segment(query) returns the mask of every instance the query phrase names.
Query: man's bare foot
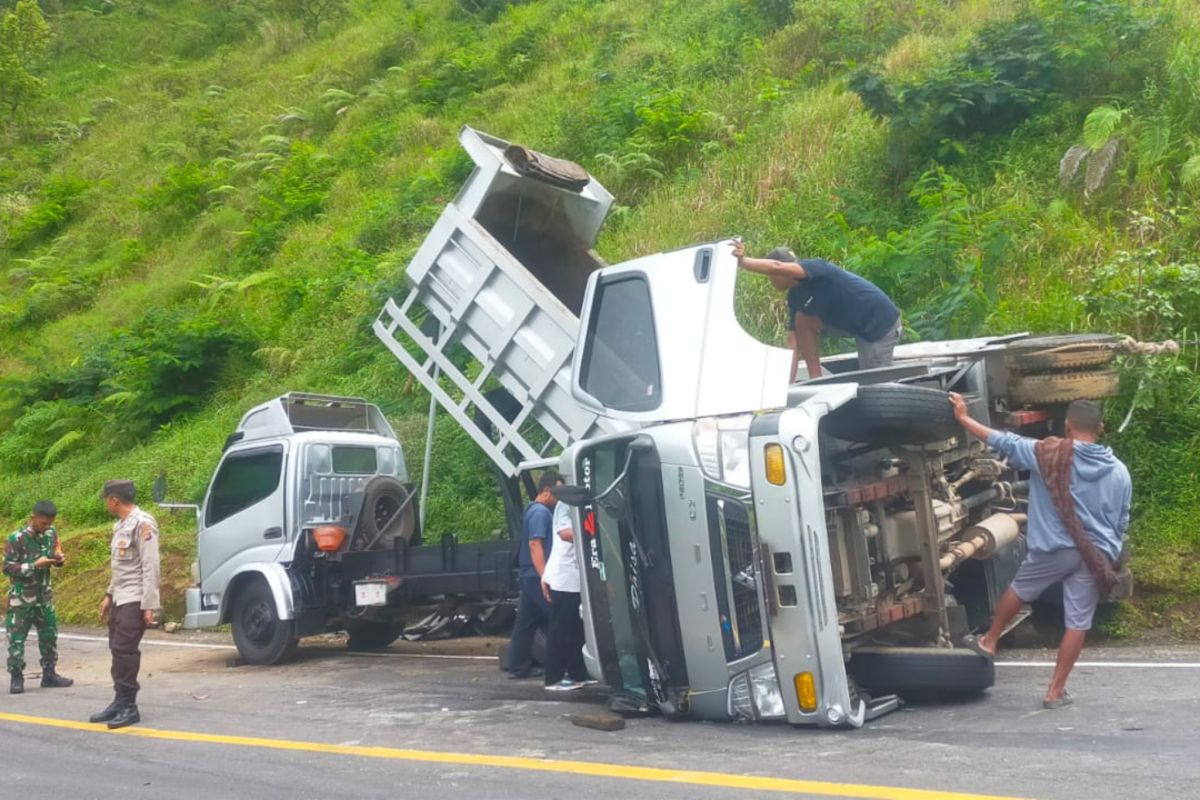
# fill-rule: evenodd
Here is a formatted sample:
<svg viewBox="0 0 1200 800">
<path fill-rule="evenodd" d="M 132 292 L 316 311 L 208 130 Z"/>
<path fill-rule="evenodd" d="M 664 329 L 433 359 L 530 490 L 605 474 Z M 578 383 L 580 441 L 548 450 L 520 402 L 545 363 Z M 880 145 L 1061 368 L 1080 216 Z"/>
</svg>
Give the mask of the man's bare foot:
<svg viewBox="0 0 1200 800">
<path fill-rule="evenodd" d="M 983 634 L 978 640 L 980 649 L 984 650 L 994 657 L 998 648 L 998 643 L 990 638 L 988 634 Z"/>
</svg>

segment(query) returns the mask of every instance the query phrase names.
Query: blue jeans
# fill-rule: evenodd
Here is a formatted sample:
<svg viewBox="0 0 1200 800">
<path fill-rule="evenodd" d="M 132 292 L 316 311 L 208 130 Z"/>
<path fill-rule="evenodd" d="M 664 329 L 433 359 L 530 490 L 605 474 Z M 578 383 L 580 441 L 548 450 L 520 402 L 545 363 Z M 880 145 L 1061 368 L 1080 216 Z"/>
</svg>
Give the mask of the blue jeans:
<svg viewBox="0 0 1200 800">
<path fill-rule="evenodd" d="M 533 667 L 532 648 L 535 634 L 538 629 L 546 631 L 549 625 L 551 610 L 541 591 L 541 580 L 537 577 L 520 577 L 519 582 L 520 593 L 517 614 L 508 651 L 508 667 L 511 675 L 528 675 Z"/>
</svg>

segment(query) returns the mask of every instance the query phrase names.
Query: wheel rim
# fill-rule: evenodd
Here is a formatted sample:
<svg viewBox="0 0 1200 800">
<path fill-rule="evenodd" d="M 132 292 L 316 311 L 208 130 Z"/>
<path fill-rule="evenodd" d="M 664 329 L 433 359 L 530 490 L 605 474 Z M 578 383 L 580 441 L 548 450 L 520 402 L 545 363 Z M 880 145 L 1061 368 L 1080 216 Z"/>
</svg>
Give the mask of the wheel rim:
<svg viewBox="0 0 1200 800">
<path fill-rule="evenodd" d="M 401 506 L 401 499 L 389 494 L 379 497 L 374 504 L 373 515 L 376 529 L 382 531 L 390 523 L 400 510 Z"/>
<path fill-rule="evenodd" d="M 243 629 L 248 639 L 259 646 L 268 643 L 275 635 L 277 623 L 274 610 L 268 601 L 262 600 L 255 603 L 248 605 L 242 615 Z"/>
</svg>

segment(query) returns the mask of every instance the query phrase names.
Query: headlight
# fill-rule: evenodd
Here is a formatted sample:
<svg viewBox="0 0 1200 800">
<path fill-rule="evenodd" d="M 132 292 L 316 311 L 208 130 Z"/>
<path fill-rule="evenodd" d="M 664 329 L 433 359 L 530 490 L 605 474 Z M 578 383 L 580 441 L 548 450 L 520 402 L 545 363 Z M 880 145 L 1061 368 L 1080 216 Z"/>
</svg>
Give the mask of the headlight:
<svg viewBox="0 0 1200 800">
<path fill-rule="evenodd" d="M 748 453 L 748 431 L 751 419 L 749 415 L 737 417 L 718 419 L 709 418 L 698 420 L 693 427 L 693 440 L 699 462 L 704 472 L 709 478 L 749 489 L 750 475 Z"/>
<path fill-rule="evenodd" d="M 784 704 L 774 665 L 770 663 L 765 663 L 748 671 L 753 697 L 754 705 L 759 719 L 781 718 L 785 716 Z"/>
<path fill-rule="evenodd" d="M 728 693 L 728 712 L 731 717 L 751 721 L 755 719 L 751 696 L 750 684 L 747 673 L 741 673 L 734 677 L 729 686 Z"/>
<path fill-rule="evenodd" d="M 773 664 L 767 663 L 758 666 L 747 672 L 736 675 L 730 683 L 728 690 L 728 712 L 731 717 L 748 720 L 783 718 L 785 713 L 783 700 Z"/>
</svg>

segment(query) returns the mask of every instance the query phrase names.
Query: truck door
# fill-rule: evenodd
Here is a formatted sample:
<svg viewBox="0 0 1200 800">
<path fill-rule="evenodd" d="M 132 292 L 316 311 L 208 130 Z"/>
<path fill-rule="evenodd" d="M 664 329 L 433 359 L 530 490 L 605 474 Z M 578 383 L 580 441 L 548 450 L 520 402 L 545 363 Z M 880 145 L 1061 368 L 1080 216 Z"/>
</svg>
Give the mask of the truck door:
<svg viewBox="0 0 1200 800">
<path fill-rule="evenodd" d="M 287 451 L 286 443 L 273 443 L 227 453 L 218 467 L 201 510 L 201 525 L 198 541 L 198 551 L 203 591 L 220 595 L 229 580 L 241 565 L 252 562 L 274 562 L 288 539 L 286 532 L 284 467 Z"/>
</svg>

